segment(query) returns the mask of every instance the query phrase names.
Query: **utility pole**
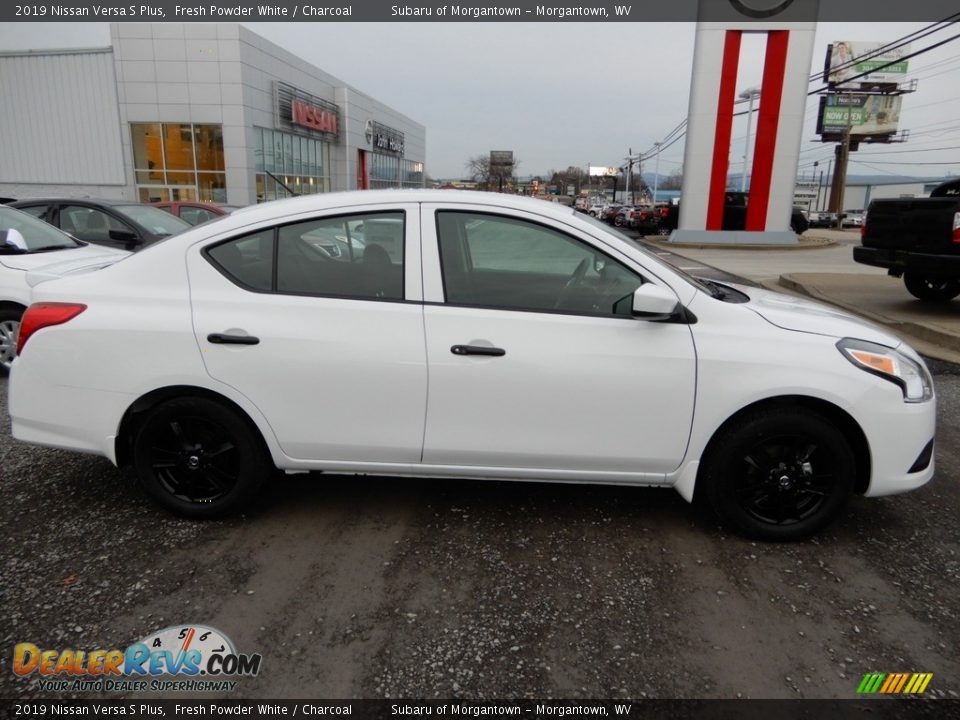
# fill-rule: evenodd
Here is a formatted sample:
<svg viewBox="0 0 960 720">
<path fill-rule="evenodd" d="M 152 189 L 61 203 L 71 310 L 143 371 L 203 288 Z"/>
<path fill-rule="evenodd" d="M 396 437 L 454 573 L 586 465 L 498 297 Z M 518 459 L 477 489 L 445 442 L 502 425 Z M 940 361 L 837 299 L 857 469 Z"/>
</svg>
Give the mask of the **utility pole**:
<svg viewBox="0 0 960 720">
<path fill-rule="evenodd" d="M 632 148 L 628 148 L 626 176 L 626 180 L 624 202 L 626 205 L 626 201 L 629 196 L 631 191 L 630 186 L 633 159 L 632 154 Z"/>
<path fill-rule="evenodd" d="M 836 146 L 835 153 L 837 162 L 835 166 L 830 196 L 830 204 L 829 211 L 837 214 L 836 225 L 837 229 L 842 229 L 842 217 L 849 156 L 851 149 L 852 125 L 852 109 L 853 95 L 837 95 L 838 98 L 846 98 L 847 120 L 842 142 Z"/>
<path fill-rule="evenodd" d="M 659 162 L 660 148 L 662 144 L 661 142 L 656 142 L 654 143 L 656 150 L 655 178 L 653 197 L 653 203 L 656 207 L 659 179 Z"/>
</svg>

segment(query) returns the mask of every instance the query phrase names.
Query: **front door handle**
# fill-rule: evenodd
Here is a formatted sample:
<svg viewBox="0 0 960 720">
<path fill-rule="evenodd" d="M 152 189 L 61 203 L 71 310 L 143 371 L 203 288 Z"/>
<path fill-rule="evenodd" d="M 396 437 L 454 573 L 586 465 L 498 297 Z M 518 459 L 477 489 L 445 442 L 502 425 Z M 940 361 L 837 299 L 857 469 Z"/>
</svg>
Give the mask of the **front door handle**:
<svg viewBox="0 0 960 720">
<path fill-rule="evenodd" d="M 500 348 L 487 346 L 459 345 L 455 345 L 451 347 L 451 353 L 458 355 L 475 355 L 497 357 L 505 356 L 506 351 Z"/>
<path fill-rule="evenodd" d="M 215 344 L 228 344 L 251 345 L 257 345 L 260 341 L 258 337 L 246 335 L 231 335 L 216 333 L 207 335 L 208 342 Z"/>
</svg>

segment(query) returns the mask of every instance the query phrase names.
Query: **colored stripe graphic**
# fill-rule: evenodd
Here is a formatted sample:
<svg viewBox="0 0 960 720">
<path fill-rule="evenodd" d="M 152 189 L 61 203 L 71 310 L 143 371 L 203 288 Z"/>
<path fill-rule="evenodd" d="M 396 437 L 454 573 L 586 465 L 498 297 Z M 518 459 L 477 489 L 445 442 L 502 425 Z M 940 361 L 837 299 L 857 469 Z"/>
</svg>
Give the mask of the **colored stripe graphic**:
<svg viewBox="0 0 960 720">
<path fill-rule="evenodd" d="M 872 694 L 876 692 L 885 677 L 885 673 L 869 673 L 864 676 L 856 692 L 859 694 Z"/>
<path fill-rule="evenodd" d="M 864 677 L 856 690 L 857 694 L 920 694 L 924 692 L 932 679 L 933 673 L 867 673 Z"/>
</svg>

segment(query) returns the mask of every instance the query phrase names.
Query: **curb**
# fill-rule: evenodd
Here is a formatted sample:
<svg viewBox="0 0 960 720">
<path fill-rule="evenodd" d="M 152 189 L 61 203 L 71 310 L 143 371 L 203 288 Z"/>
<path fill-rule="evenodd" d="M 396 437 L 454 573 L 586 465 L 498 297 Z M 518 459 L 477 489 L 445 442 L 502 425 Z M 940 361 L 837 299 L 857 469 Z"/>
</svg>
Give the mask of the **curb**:
<svg viewBox="0 0 960 720">
<path fill-rule="evenodd" d="M 780 275 L 778 282 L 767 282 L 762 284 L 765 288 L 775 291 L 781 291 L 785 288 L 794 292 L 840 308 L 884 326 L 909 339 L 911 344 L 916 344 L 918 351 L 933 358 L 954 363 L 960 363 L 960 336 L 911 321 L 899 321 L 879 313 L 867 311 L 858 306 L 838 300 L 820 291 L 814 287 L 810 287 L 797 280 L 789 274 Z"/>
<path fill-rule="evenodd" d="M 817 237 L 809 238 L 801 237 L 799 243 L 795 245 L 769 244 L 717 243 L 674 243 L 659 236 L 641 236 L 641 239 L 663 249 L 684 249 L 757 250 L 766 251 L 781 250 L 792 251 L 818 249 L 840 244 L 839 240 Z"/>
</svg>

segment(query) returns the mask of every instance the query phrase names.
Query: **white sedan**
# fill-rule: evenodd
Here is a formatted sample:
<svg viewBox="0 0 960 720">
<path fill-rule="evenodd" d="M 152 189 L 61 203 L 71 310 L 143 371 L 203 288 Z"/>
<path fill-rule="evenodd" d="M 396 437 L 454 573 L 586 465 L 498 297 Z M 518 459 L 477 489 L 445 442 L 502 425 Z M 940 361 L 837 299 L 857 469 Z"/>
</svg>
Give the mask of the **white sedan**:
<svg viewBox="0 0 960 720">
<path fill-rule="evenodd" d="M 113 266 L 56 279 L 51 271 L 33 275 L 34 303 L 24 316 L 9 389 L 13 435 L 23 441 L 101 454 L 117 464 L 132 463 L 146 492 L 173 512 L 194 517 L 218 516 L 248 504 L 273 470 L 672 486 L 688 500 L 704 497 L 727 525 L 755 538 L 792 539 L 812 534 L 836 516 L 851 493 L 878 496 L 908 491 L 927 483 L 934 471 L 935 404 L 931 377 L 918 354 L 889 333 L 834 310 L 768 292 L 696 280 L 647 253 L 608 226 L 559 205 L 495 194 L 448 191 L 371 191 L 301 197 L 245 209 L 160 242 Z M 317 236 L 344 233 L 363 223 L 363 251 L 336 258 L 316 247 Z"/>
<path fill-rule="evenodd" d="M 129 253 L 79 241 L 44 222 L 22 211 L 0 205 L 0 375 L 7 375 L 14 358 L 16 341 L 21 317 L 29 302 L 30 288 L 26 280 L 26 272 L 42 267 L 67 262 L 79 267 L 97 267 L 115 262 Z"/>
</svg>

